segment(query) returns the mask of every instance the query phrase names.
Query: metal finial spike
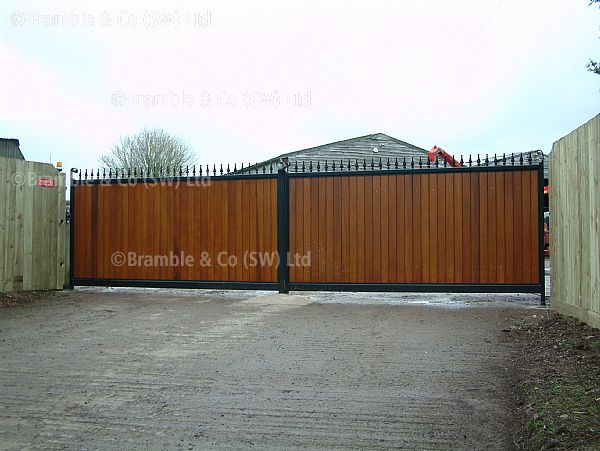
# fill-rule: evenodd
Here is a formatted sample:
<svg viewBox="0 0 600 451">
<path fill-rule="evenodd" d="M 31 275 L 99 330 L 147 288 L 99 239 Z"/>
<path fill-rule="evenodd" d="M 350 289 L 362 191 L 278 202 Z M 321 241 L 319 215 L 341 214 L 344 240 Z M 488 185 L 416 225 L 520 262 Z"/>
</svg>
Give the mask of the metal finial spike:
<svg viewBox="0 0 600 451">
<path fill-rule="evenodd" d="M 313 168 L 312 159 L 309 163 L 309 172 L 313 172 Z"/>
<path fill-rule="evenodd" d="M 189 165 L 186 165 L 186 176 L 189 176 Z"/>
<path fill-rule="evenodd" d="M 398 159 L 396 158 L 395 157 L 395 161 L 394 168 L 397 169 L 398 169 L 399 165 L 398 163 Z"/>
<path fill-rule="evenodd" d="M 321 167 L 320 162 L 320 160 L 317 160 L 317 172 L 320 172 Z"/>
<path fill-rule="evenodd" d="M 439 161 L 437 157 L 435 159 L 435 167 L 439 167 Z M 444 163 L 446 163 L 446 161 L 444 158 Z"/>
<path fill-rule="evenodd" d="M 387 158 L 387 169 L 390 169 L 390 160 L 391 159 Z"/>
<path fill-rule="evenodd" d="M 258 162 L 256 162 L 255 165 L 255 173 L 257 174 L 259 173 L 259 169 Z"/>
<path fill-rule="evenodd" d="M 379 157 L 379 166 L 378 166 L 380 170 L 383 168 L 382 161 L 381 157 L 380 159 Z"/>
<path fill-rule="evenodd" d="M 494 153 L 494 158 L 493 162 L 494 160 L 494 165 L 497 165 L 498 161 L 497 159 L 497 155 L 495 154 Z"/>
<path fill-rule="evenodd" d="M 137 168 L 135 167 L 134 166 L 133 173 L 134 178 L 137 178 Z"/>
<path fill-rule="evenodd" d="M 332 160 L 332 171 L 335 171 L 336 169 L 336 167 L 335 160 Z"/>
<path fill-rule="evenodd" d="M 305 162 L 303 159 L 302 164 L 302 172 L 305 172 L 306 170 Z"/>
<path fill-rule="evenodd" d="M 447 167 L 447 163 L 446 159 L 444 159 L 443 166 L 446 167 Z M 437 158 L 436 160 L 436 167 L 437 165 Z"/>
<path fill-rule="evenodd" d="M 358 170 L 359 168 L 359 164 L 358 159 L 355 159 L 355 170 Z"/>
<path fill-rule="evenodd" d="M 216 168 L 216 164 L 213 164 L 213 176 L 217 177 L 216 176 L 217 171 Z"/>
<path fill-rule="evenodd" d="M 503 155 L 502 159 L 503 165 L 506 165 L 506 156 L 504 152 Z"/>
<path fill-rule="evenodd" d="M 100 178 L 99 169 L 97 169 L 96 176 L 97 180 L 98 179 Z"/>
<path fill-rule="evenodd" d="M 485 164 L 486 166 L 489 165 L 489 161 L 488 154 L 486 154 L 485 160 Z"/>
<path fill-rule="evenodd" d="M 181 165 L 180 164 L 179 171 L 179 176 L 181 177 L 183 174 L 183 169 Z"/>
<path fill-rule="evenodd" d="M 325 172 L 327 172 L 329 168 L 328 160 L 325 160 L 325 167 L 324 165 Z"/>
<path fill-rule="evenodd" d="M 127 170 L 127 178 L 130 178 L 131 176 L 131 168 L 128 167 Z"/>
<path fill-rule="evenodd" d="M 431 163 L 429 159 L 430 158 L 427 158 L 427 162 L 426 163 L 427 167 L 431 167 Z"/>
<path fill-rule="evenodd" d="M 192 173 L 195 178 L 196 175 L 196 168 L 195 163 L 193 166 Z"/>
<path fill-rule="evenodd" d="M 112 168 L 109 168 L 109 179 L 112 179 Z"/>
<path fill-rule="evenodd" d="M 420 169 L 422 166 L 422 158 L 420 155 L 419 160 L 419 164 L 418 162 Z"/>
<path fill-rule="evenodd" d="M 469 161 L 468 159 L 469 168 L 472 164 L 472 159 L 471 155 L 469 155 Z"/>
<path fill-rule="evenodd" d="M 269 168 L 269 172 L 271 173 L 273 172 L 273 168 L 272 163 L 270 163 Z"/>
<path fill-rule="evenodd" d="M 266 167 L 264 164 L 262 167 L 262 173 L 265 174 L 266 172 Z"/>
<path fill-rule="evenodd" d="M 298 162 L 297 159 L 294 163 L 294 172 L 298 172 Z"/>
<path fill-rule="evenodd" d="M 367 168 L 366 159 L 363 159 L 363 170 L 366 170 Z"/>
<path fill-rule="evenodd" d="M 532 152 L 529 152 L 528 158 L 528 162 L 531 166 L 532 162 Z"/>
<path fill-rule="evenodd" d="M 105 179 L 106 177 L 106 170 L 107 169 L 103 168 L 103 177 L 101 178 Z"/>
<path fill-rule="evenodd" d="M 371 160 L 371 170 L 374 170 L 375 166 L 373 157 Z"/>
<path fill-rule="evenodd" d="M 349 158 L 348 161 L 347 170 L 350 171 L 351 169 L 351 161 Z"/>
<path fill-rule="evenodd" d="M 142 166 L 140 169 L 140 177 L 142 177 L 143 179 L 144 175 L 144 170 Z"/>
<path fill-rule="evenodd" d="M 464 162 L 462 154 L 461 153 L 460 160 L 460 166 L 463 166 L 464 164 Z"/>
<path fill-rule="evenodd" d="M 514 165 L 515 161 L 514 156 L 514 152 L 512 155 L 511 153 L 511 158 L 510 160 L 512 165 Z"/>
<path fill-rule="evenodd" d="M 342 159 L 340 159 L 340 171 L 343 171 L 344 169 L 344 164 Z"/>
<path fill-rule="evenodd" d="M 223 175 L 224 170 L 223 172 L 223 166 L 221 163 L 220 168 L 220 175 Z"/>
<path fill-rule="evenodd" d="M 414 159 L 415 158 L 411 156 L 411 167 L 414 168 L 415 164 Z"/>
<path fill-rule="evenodd" d="M 481 161 L 480 158 L 480 156 L 481 155 L 477 154 L 477 159 L 476 161 L 477 165 L 480 165 Z"/>
<path fill-rule="evenodd" d="M 403 161 L 402 166 L 404 168 L 406 168 L 407 164 L 406 166 L 406 157 L 403 157 Z"/>
<path fill-rule="evenodd" d="M 88 172 L 87 168 L 85 171 L 84 179 L 87 180 Z"/>
</svg>

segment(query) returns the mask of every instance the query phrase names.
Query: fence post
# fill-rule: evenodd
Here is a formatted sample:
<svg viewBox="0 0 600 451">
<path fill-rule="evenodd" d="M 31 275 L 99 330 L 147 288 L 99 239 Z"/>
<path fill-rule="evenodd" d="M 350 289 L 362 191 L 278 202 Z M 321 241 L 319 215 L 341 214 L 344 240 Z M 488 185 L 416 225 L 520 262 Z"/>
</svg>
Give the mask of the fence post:
<svg viewBox="0 0 600 451">
<path fill-rule="evenodd" d="M 539 259 L 540 296 L 541 294 L 540 305 L 545 306 L 546 304 L 545 281 L 545 264 L 544 241 L 544 156 L 542 153 L 542 159 L 538 167 L 538 237 Z"/>
<path fill-rule="evenodd" d="M 75 198 L 74 193 L 75 192 L 74 185 L 74 174 L 78 173 L 78 170 L 74 168 L 70 168 L 70 175 L 69 180 L 70 184 L 69 217 L 69 278 L 68 283 L 65 288 L 71 291 L 74 287 L 73 278 L 74 280 L 74 215 Z"/>
<path fill-rule="evenodd" d="M 289 293 L 289 264 L 288 266 L 289 252 L 289 177 L 285 167 L 278 169 L 277 186 L 277 241 L 278 263 L 278 275 L 279 293 L 285 294 Z"/>
</svg>

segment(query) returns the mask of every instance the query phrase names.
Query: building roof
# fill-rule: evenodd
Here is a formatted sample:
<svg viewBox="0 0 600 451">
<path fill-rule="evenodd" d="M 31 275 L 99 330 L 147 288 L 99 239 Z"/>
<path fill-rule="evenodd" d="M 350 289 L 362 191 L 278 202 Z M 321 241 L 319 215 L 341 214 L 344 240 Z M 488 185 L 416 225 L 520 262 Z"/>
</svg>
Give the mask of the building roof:
<svg viewBox="0 0 600 451">
<path fill-rule="evenodd" d="M 290 171 L 295 172 L 326 170 L 326 164 L 330 171 L 334 162 L 337 169 L 343 161 L 345 168 L 350 164 L 354 168 L 357 163 L 361 168 L 365 165 L 370 168 L 372 163 L 377 169 L 381 160 L 381 168 L 396 168 L 396 159 L 401 168 L 406 161 L 407 166 L 413 167 L 411 161 L 416 168 L 421 160 L 424 167 L 427 163 L 427 150 L 397 139 L 382 133 L 377 133 L 369 135 L 348 139 L 283 154 L 253 165 L 247 166 L 242 170 L 238 168 L 237 173 L 275 172 L 279 169 L 281 160 L 288 159 Z M 464 156 L 464 166 L 470 166 L 487 165 L 486 158 L 491 162 L 494 158 L 507 165 L 537 164 L 544 159 L 544 168 L 545 178 L 548 178 L 548 159 L 540 149 L 521 153 L 511 153 L 503 155 L 481 155 L 479 164 L 476 156 L 470 158 L 469 164 L 469 156 Z M 438 164 L 431 163 L 430 168 L 444 168 L 444 162 L 441 158 L 437 158 Z M 462 157 L 456 155 L 457 161 Z"/>
<path fill-rule="evenodd" d="M 337 166 L 343 161 L 346 166 L 349 160 L 353 166 L 358 159 L 359 164 L 365 163 L 370 164 L 372 159 L 377 165 L 380 159 L 386 164 L 389 158 L 393 165 L 396 158 L 400 161 L 404 158 L 408 160 L 421 158 L 426 162 L 427 150 L 418 147 L 381 133 L 368 135 L 335 142 L 283 154 L 248 167 L 244 168 L 244 172 L 255 172 L 258 168 L 258 172 L 263 172 L 263 167 L 268 173 L 271 167 L 276 171 L 281 160 L 287 158 L 292 168 L 296 165 L 301 166 L 303 162 L 306 166 L 311 163 L 315 168 L 318 163 L 324 168 L 326 162 L 330 167 L 334 161 Z"/>
<path fill-rule="evenodd" d="M 19 140 L 11 138 L 0 138 L 0 157 L 10 158 L 14 158 L 18 159 L 23 160 L 25 159 L 20 149 L 19 144 Z"/>
</svg>

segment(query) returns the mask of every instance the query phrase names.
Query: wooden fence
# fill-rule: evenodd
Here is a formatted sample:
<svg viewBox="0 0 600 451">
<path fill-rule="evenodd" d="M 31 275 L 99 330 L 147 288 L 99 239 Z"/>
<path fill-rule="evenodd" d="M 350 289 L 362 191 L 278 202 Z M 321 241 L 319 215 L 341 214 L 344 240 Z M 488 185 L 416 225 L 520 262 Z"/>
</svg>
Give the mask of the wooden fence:
<svg viewBox="0 0 600 451">
<path fill-rule="evenodd" d="M 552 308 L 562 313 L 575 316 L 595 327 L 600 327 L 600 114 L 582 126 L 553 144 L 550 160 L 550 242 L 552 293 Z"/>
<path fill-rule="evenodd" d="M 9 158 L 0 158 L 0 245 L 2 249 L 0 256 L 0 292 L 42 289 L 62 289 L 65 281 L 65 176 L 49 164 L 32 162 Z"/>
</svg>

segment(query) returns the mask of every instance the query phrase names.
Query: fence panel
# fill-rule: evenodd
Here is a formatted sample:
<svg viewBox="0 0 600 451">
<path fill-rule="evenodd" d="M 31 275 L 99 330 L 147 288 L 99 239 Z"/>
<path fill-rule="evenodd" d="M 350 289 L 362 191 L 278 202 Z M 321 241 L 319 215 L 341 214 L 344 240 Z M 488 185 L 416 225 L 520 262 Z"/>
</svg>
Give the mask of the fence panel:
<svg viewBox="0 0 600 451">
<path fill-rule="evenodd" d="M 552 290 L 552 308 L 562 313 L 575 316 L 595 327 L 600 327 L 600 126 L 600 114 L 588 122 L 553 144 L 550 160 L 550 243 Z"/>
<path fill-rule="evenodd" d="M 4 252 L 0 256 L 0 292 L 27 290 L 63 289 L 65 277 L 65 176 L 49 164 L 0 157 L 0 244 Z"/>
</svg>

